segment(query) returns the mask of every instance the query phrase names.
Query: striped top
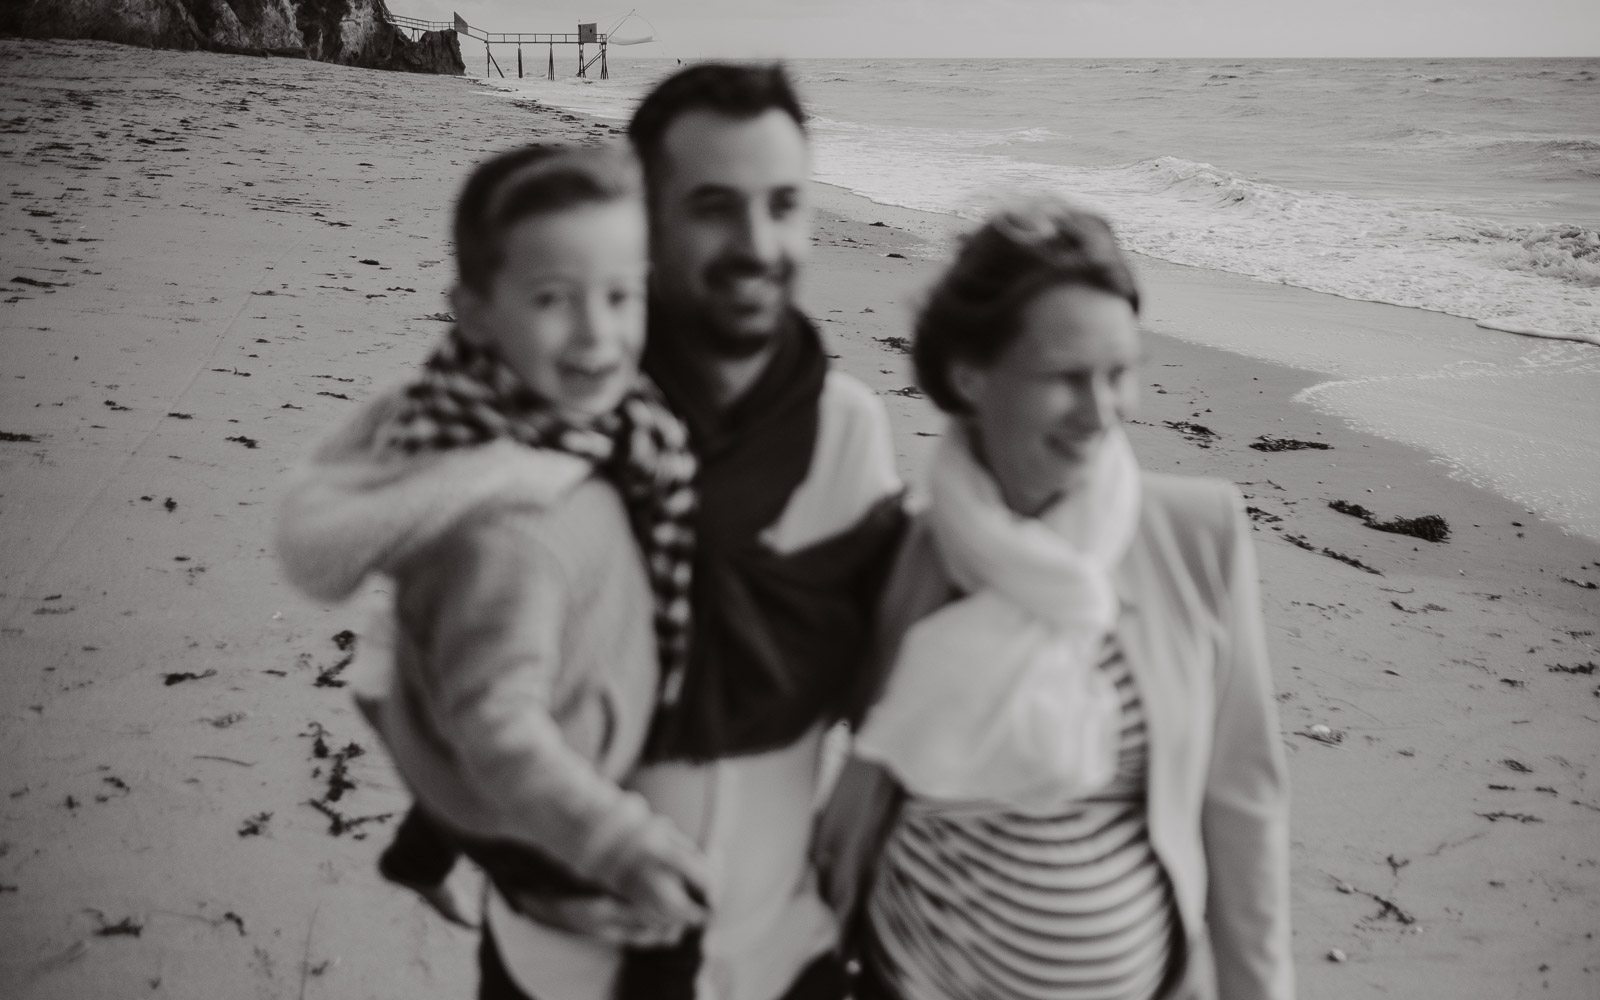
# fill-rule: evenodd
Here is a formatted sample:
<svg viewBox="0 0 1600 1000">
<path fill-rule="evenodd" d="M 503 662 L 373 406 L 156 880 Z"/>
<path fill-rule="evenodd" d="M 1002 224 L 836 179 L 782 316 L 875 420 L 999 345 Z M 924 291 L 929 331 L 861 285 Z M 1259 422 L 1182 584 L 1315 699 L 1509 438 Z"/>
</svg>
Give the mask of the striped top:
<svg viewBox="0 0 1600 1000">
<path fill-rule="evenodd" d="M 1146 819 L 1147 736 L 1139 693 L 1119 648 L 1108 642 L 1101 666 L 1114 681 L 1121 697 L 1123 718 L 1117 776 L 1102 792 L 1038 814 L 1003 811 L 991 805 L 908 801 L 884 850 L 868 905 L 872 941 L 868 957 L 883 980 L 908 1000 L 1149 1000 L 1165 985 L 1179 926 L 1171 885 L 1151 846 Z"/>
</svg>

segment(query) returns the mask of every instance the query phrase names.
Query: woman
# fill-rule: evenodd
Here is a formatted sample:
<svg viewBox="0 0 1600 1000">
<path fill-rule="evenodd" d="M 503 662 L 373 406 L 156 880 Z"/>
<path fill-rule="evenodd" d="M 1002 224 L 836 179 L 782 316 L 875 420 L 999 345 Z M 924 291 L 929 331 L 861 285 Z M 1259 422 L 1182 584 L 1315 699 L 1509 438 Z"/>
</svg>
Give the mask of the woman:
<svg viewBox="0 0 1600 1000">
<path fill-rule="evenodd" d="M 818 865 L 864 969 L 858 996 L 907 1000 L 1206 997 L 1287 999 L 1293 995 L 1287 881 L 1287 789 L 1262 630 L 1255 562 L 1240 494 L 1223 481 L 1140 472 L 1121 426 L 1134 406 L 1141 352 L 1135 280 L 1105 221 L 1053 200 L 1036 200 L 998 213 L 972 236 L 932 293 L 916 327 L 913 357 L 921 388 L 952 419 L 932 465 L 928 507 L 909 534 L 884 596 L 880 653 L 887 671 L 818 831 Z"/>
</svg>

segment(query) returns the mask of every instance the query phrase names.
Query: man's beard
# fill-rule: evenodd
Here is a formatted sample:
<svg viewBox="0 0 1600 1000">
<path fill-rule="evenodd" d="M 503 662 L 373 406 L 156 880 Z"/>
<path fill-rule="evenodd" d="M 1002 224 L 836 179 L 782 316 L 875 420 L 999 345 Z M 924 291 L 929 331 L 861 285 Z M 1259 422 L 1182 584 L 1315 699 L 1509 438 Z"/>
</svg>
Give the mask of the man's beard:
<svg viewBox="0 0 1600 1000">
<path fill-rule="evenodd" d="M 792 307 L 793 264 L 787 260 L 770 269 L 746 260 L 733 259 L 712 264 L 706 271 L 706 285 L 713 289 L 741 279 L 762 278 L 778 286 L 777 301 L 771 317 L 760 326 L 753 327 L 740 316 L 730 315 L 718 307 L 724 304 L 713 297 L 708 301 L 685 303 L 687 313 L 696 319 L 696 327 L 706 345 L 715 356 L 727 360 L 742 360 L 755 356 L 768 347 L 785 326 Z"/>
</svg>

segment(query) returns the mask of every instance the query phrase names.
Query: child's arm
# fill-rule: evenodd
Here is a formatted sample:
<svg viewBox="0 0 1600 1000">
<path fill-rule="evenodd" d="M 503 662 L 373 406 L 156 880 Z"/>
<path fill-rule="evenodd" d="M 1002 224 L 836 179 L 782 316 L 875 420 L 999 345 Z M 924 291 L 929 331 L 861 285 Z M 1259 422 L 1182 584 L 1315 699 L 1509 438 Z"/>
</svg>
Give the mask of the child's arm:
<svg viewBox="0 0 1600 1000">
<path fill-rule="evenodd" d="M 560 666 L 560 639 L 568 615 L 587 613 L 569 604 L 569 588 L 554 557 L 532 534 L 514 522 L 488 521 L 462 528 L 419 557 L 418 604 L 402 594 L 402 614 L 422 611 L 428 712 L 455 753 L 475 797 L 505 821 L 500 829 L 481 832 L 531 845 L 585 879 L 683 922 L 697 922 L 704 914 L 682 886 L 704 887 L 704 863 L 697 848 L 668 819 L 653 814 L 640 795 L 622 790 L 568 743 L 550 711 Z"/>
</svg>

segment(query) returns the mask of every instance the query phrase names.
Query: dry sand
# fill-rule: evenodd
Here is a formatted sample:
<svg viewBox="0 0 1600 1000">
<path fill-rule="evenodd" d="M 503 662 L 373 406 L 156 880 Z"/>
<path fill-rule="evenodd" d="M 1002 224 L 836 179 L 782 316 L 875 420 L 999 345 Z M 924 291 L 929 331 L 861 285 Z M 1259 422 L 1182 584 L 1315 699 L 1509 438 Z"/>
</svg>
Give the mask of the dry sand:
<svg viewBox="0 0 1600 1000">
<path fill-rule="evenodd" d="M 372 864 L 406 798 L 373 743 L 338 685 L 339 633 L 358 624 L 350 609 L 309 606 L 281 582 L 268 547 L 280 477 L 321 431 L 376 388 L 403 376 L 443 330 L 448 198 L 480 153 L 528 138 L 609 138 L 607 127 L 483 95 L 468 81 L 359 71 L 307 62 L 146 51 L 104 44 L 0 41 L 0 223 L 5 233 L 0 312 L 0 794 L 0 994 L 9 997 L 470 997 L 474 942 L 377 879 Z M 1425 454 L 1361 433 L 1289 400 L 1316 377 L 1181 340 L 1217 322 L 1409 325 L 1453 320 L 1146 262 L 1152 363 L 1135 443 L 1146 467 L 1224 476 L 1241 483 L 1256 511 L 1269 631 L 1294 782 L 1294 924 L 1303 998 L 1589 996 L 1600 994 L 1600 676 L 1596 676 L 1600 548 L 1451 478 Z M 805 300 L 843 366 L 884 394 L 908 476 L 923 464 L 941 421 L 913 389 L 904 353 L 911 304 L 933 272 L 913 234 L 876 222 L 872 207 L 826 195 Z M 1335 499 L 1366 506 L 1379 518 L 1442 514 L 1452 531 L 1442 544 L 1375 530 L 1326 506 Z M 1253 451 L 1260 435 L 1328 444 L 1328 450 Z"/>
</svg>

